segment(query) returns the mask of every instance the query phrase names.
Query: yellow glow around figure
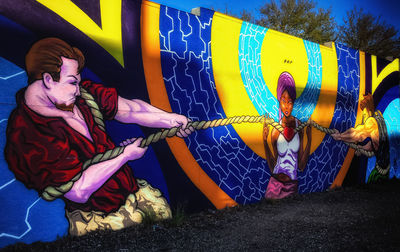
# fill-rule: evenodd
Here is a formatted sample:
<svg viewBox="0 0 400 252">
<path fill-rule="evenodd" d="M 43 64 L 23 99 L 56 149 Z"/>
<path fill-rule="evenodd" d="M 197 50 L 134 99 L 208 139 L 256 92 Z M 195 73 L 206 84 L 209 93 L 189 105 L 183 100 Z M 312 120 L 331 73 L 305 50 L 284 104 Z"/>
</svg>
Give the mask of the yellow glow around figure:
<svg viewBox="0 0 400 252">
<path fill-rule="evenodd" d="M 302 39 L 285 34 L 270 29 L 266 32 L 261 51 L 261 63 L 263 78 L 268 88 L 275 98 L 277 97 L 277 92 L 276 94 L 278 79 L 282 72 L 289 72 L 294 78 L 296 85 L 296 98 L 300 97 L 307 83 L 309 70 L 308 65 L 307 53 Z"/>
</svg>

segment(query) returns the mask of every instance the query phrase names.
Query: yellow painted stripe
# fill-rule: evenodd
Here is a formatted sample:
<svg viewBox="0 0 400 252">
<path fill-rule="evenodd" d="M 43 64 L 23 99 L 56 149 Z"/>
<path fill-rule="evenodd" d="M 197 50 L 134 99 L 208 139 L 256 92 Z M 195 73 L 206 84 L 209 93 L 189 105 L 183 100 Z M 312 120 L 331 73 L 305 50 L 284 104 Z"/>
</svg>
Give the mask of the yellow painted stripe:
<svg viewBox="0 0 400 252">
<path fill-rule="evenodd" d="M 162 74 L 160 53 L 159 34 L 159 21 L 160 5 L 147 1 L 142 1 L 141 26 L 141 34 L 142 56 L 147 87 L 151 103 L 155 106 L 167 111 L 172 111 L 169 101 Z M 196 161 L 182 138 L 175 137 L 173 138 L 168 138 L 167 142 L 173 154 L 181 167 L 189 178 L 194 184 L 214 205 L 218 209 L 220 209 L 238 204 L 226 194 L 202 169 Z"/>
<path fill-rule="evenodd" d="M 100 45 L 108 52 L 124 67 L 124 63 L 122 41 L 121 18 L 122 0 L 100 0 L 101 23 L 102 27 L 100 28 L 89 16 L 70 0 L 37 0 L 37 1 L 51 10 L 81 31 Z"/>
<path fill-rule="evenodd" d="M 242 115 L 259 115 L 251 101 L 243 84 L 240 72 L 239 59 L 239 41 L 242 22 L 241 20 L 216 12 L 213 18 L 211 38 L 211 46 L 213 70 L 215 83 L 218 95 L 225 113 L 227 117 Z M 265 158 L 264 148 L 262 138 L 262 123 L 258 124 L 235 124 L 233 127 L 244 143 L 258 155 Z"/>
<path fill-rule="evenodd" d="M 400 71 L 400 65 L 399 60 L 398 58 L 394 60 L 383 69 L 379 74 L 378 76 L 377 71 L 377 56 L 373 55 L 371 57 L 372 78 L 372 93 L 373 95 L 375 91 L 381 82 L 389 75 L 394 72 L 399 71 Z"/>
<path fill-rule="evenodd" d="M 338 70 L 336 50 L 333 42 L 331 47 L 328 47 L 320 45 L 321 56 L 322 60 L 322 78 L 321 89 L 319 99 L 317 104 L 311 117 L 311 119 L 315 121 L 319 124 L 325 127 L 329 127 L 334 114 L 335 107 L 337 94 L 338 80 Z M 319 131 L 312 127 L 312 133 L 311 154 L 315 151 L 321 143 L 324 138 L 326 134 Z"/>
<path fill-rule="evenodd" d="M 300 97 L 307 84 L 309 68 L 308 64 L 307 53 L 303 40 L 299 38 L 270 29 L 266 33 L 261 50 L 261 65 L 264 81 L 274 97 L 277 98 L 277 86 L 279 77 L 282 72 L 289 72 L 292 76 L 295 82 L 296 90 L 296 98 Z M 291 61 L 290 65 L 287 61 Z"/>
<path fill-rule="evenodd" d="M 360 106 L 360 102 L 363 98 L 363 94 L 365 94 L 366 84 L 365 62 L 365 53 L 361 51 L 359 52 L 360 70 L 360 79 L 359 96 L 359 100 L 356 119 L 355 125 L 358 125 L 362 123 L 362 112 Z M 346 176 L 355 152 L 354 149 L 350 148 L 345 158 L 345 160 L 334 181 L 331 186 L 331 188 L 340 187 L 342 184 L 345 177 Z"/>
</svg>

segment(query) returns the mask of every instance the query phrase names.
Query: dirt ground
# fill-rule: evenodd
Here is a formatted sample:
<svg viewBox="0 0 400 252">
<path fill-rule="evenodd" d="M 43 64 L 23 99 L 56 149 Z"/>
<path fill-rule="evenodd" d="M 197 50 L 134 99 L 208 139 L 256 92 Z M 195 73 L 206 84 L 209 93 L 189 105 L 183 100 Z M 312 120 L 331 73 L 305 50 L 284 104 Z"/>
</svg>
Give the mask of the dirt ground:
<svg viewBox="0 0 400 252">
<path fill-rule="evenodd" d="M 270 201 L 264 200 L 259 203 L 255 204 L 226 209 L 221 211 L 209 210 L 190 215 L 183 214 L 179 210 L 172 220 L 159 223 L 152 223 L 150 219 L 143 224 L 117 232 L 106 231 L 96 232 L 82 237 L 65 237 L 50 243 L 37 242 L 30 245 L 18 244 L 7 247 L 3 250 L 34 251 L 189 251 L 195 250 L 206 251 L 349 251 L 400 251 L 400 181 L 392 180 L 382 184 L 355 186 L 337 189 L 333 191 L 300 195 L 277 201 Z"/>
</svg>

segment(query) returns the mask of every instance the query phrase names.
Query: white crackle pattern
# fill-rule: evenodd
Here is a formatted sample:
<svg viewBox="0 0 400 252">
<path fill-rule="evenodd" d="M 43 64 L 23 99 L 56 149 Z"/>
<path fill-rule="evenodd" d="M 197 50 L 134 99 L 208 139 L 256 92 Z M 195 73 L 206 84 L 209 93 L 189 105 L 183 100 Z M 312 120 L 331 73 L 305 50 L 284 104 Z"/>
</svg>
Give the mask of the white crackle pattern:
<svg viewBox="0 0 400 252">
<path fill-rule="evenodd" d="M 65 216 L 64 203 L 59 201 L 50 203 L 45 203 L 39 199 L 35 191 L 29 190 L 17 180 L 9 169 L 2 153 L 0 163 L 0 197 L 2 200 L 0 227 L 0 247 L 17 242 L 31 243 L 40 240 L 48 240 L 54 239 L 65 234 L 68 226 Z M 0 56 L 0 87 L 2 87 L 2 93 L 0 96 L 0 103 L 2 103 L 0 114 L 0 133 L 4 136 L 6 135 L 6 129 L 9 115 L 16 105 L 15 98 L 15 93 L 21 88 L 26 86 L 27 82 L 27 77 L 25 71 Z M 0 143 L 1 151 L 3 154 L 6 138 L 2 137 Z M 50 212 L 48 218 L 42 219 L 41 215 L 37 214 L 41 212 Z M 34 232 L 38 230 L 39 228 L 41 232 Z"/>
<path fill-rule="evenodd" d="M 161 56 L 163 76 L 172 110 L 177 113 L 184 114 L 194 120 L 211 120 L 219 118 L 226 118 L 223 110 L 216 91 L 213 75 L 211 53 L 211 28 L 213 11 L 207 10 L 202 11 L 202 15 L 198 17 L 185 12 L 161 6 L 160 13 L 160 38 Z M 232 126 L 213 128 L 195 132 L 185 139 L 189 149 L 198 163 L 217 185 L 238 203 L 243 204 L 259 201 L 263 196 L 268 182 L 269 174 L 265 167 L 265 161 L 247 147 L 234 130 Z"/>
<path fill-rule="evenodd" d="M 384 120 L 386 125 L 389 140 L 390 156 L 390 165 L 391 165 L 390 169 L 389 178 L 394 178 L 392 177 L 400 178 L 400 115 L 400 97 L 390 102 L 383 113 Z M 375 166 L 376 161 L 376 157 L 368 158 L 368 163 L 366 173 L 365 182 L 367 183 L 370 174 Z"/>
<path fill-rule="evenodd" d="M 356 114 L 358 103 L 360 74 L 359 71 L 359 52 L 340 44 L 336 44 L 336 48 L 338 64 L 338 83 L 337 96 L 334 114 L 331 123 L 329 127 L 338 129 L 341 132 L 349 128 L 354 126 L 356 118 Z M 324 191 L 331 185 L 335 178 L 343 163 L 348 151 L 348 147 L 344 143 L 336 141 L 327 134 L 319 146 L 309 158 L 305 171 L 299 173 L 299 192 L 304 193 L 320 191 Z"/>
<path fill-rule="evenodd" d="M 27 227 L 27 228 L 22 234 L 18 235 L 14 235 L 7 233 L 2 233 L 0 234 L 0 238 L 3 237 L 7 237 L 15 239 L 19 239 L 23 238 L 26 234 L 32 230 L 31 224 L 29 222 L 29 216 L 31 208 L 37 204 L 41 199 L 39 196 L 31 205 L 29 205 L 26 211 L 25 218 L 25 223 Z"/>
</svg>

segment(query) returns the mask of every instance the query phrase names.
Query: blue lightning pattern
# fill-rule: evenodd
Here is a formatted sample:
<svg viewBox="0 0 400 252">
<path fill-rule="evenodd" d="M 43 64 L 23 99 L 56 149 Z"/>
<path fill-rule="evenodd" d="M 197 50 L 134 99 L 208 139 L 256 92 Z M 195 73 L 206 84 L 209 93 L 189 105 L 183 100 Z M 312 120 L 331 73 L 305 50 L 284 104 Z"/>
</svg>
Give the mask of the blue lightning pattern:
<svg viewBox="0 0 400 252">
<path fill-rule="evenodd" d="M 211 57 L 211 28 L 213 11 L 202 8 L 200 17 L 181 11 L 164 6 L 160 7 L 160 42 L 162 70 L 170 103 L 173 111 L 186 115 L 194 120 L 211 120 L 226 117 L 218 97 L 214 82 Z M 200 166 L 217 185 L 238 203 L 243 204 L 259 201 L 264 195 L 268 181 L 270 176 L 266 168 L 266 162 L 245 145 L 235 131 L 232 126 L 214 128 L 195 132 L 185 139 L 187 146 Z"/>
<path fill-rule="evenodd" d="M 65 236 L 68 226 L 65 216 L 64 203 L 60 200 L 53 202 L 45 202 L 39 198 L 37 193 L 33 190 L 28 190 L 23 184 L 16 180 L 13 174 L 9 169 L 4 157 L 2 153 L 0 160 L 0 201 L 3 205 L 0 209 L 0 248 L 18 241 L 20 242 L 31 243 L 35 241 L 49 241 L 54 240 L 59 236 Z M 0 94 L 0 130 L 1 135 L 5 137 L 8 118 L 12 110 L 16 107 L 15 94 L 20 88 L 26 86 L 27 78 L 25 71 L 0 56 L 0 86 L 2 90 Z M 3 137 L 0 142 L 0 148 L 3 154 L 6 139 Z"/>
<path fill-rule="evenodd" d="M 278 119 L 278 102 L 267 86 L 262 75 L 261 60 L 261 49 L 265 35 L 268 29 L 263 27 L 246 22 L 243 22 L 240 33 L 239 44 L 239 61 L 241 77 L 245 88 L 250 99 L 257 111 L 261 115 L 267 113 L 277 121 Z"/>
<path fill-rule="evenodd" d="M 295 101 L 292 112 L 293 116 L 302 121 L 307 121 L 311 116 L 318 102 L 322 81 L 322 59 L 319 44 L 314 43 L 309 41 L 303 40 L 307 55 L 309 71 L 308 72 L 308 78 L 306 86 L 304 90 L 300 96 Z"/>
<path fill-rule="evenodd" d="M 391 168 L 389 178 L 397 177 L 399 180 L 400 176 L 400 116 L 399 118 L 400 112 L 400 99 L 398 98 L 393 100 L 386 109 L 383 114 L 387 128 L 389 138 L 390 152 L 390 158 Z"/>
<path fill-rule="evenodd" d="M 16 181 L 15 177 L 14 179 L 12 179 L 4 184 L 0 186 L 0 190 L 1 190 L 9 185 L 15 181 Z"/>
<path fill-rule="evenodd" d="M 338 85 L 336 102 L 334 114 L 329 128 L 335 128 L 342 132 L 347 129 L 354 126 L 356 118 L 356 113 L 358 104 L 359 86 L 360 77 L 359 68 L 359 52 L 343 45 L 336 44 L 336 48 L 338 63 Z M 344 143 L 335 141 L 329 136 L 325 136 L 321 144 L 309 158 L 305 172 L 299 172 L 299 193 L 306 193 L 310 192 L 323 191 L 331 185 L 335 178 L 343 163 L 348 151 L 348 147 Z"/>
<path fill-rule="evenodd" d="M 31 231 L 32 228 L 31 225 L 28 220 L 29 218 L 29 214 L 31 209 L 41 198 L 39 197 L 27 208 L 25 217 L 24 221 L 27 227 L 27 229 L 20 235 L 13 235 L 6 233 L 2 233 L 0 234 L 0 238 L 3 237 L 7 237 L 15 239 L 20 239 L 24 237 L 27 233 Z"/>
<path fill-rule="evenodd" d="M 386 108 L 383 113 L 383 115 L 387 129 L 389 139 L 390 153 L 390 166 L 391 164 L 389 176 L 390 179 L 394 177 L 400 178 L 400 132 L 400 117 L 399 119 L 400 111 L 400 99 L 398 98 L 390 102 L 390 103 Z M 368 163 L 366 173 L 365 182 L 367 183 L 370 174 L 374 168 L 376 161 L 376 156 L 368 159 Z M 387 92 L 393 94 L 394 89 Z M 395 88 L 398 89 L 398 87 Z"/>
<path fill-rule="evenodd" d="M 18 72 L 14 74 L 7 76 L 4 77 L 0 76 L 0 79 L 3 80 L 7 80 L 17 76 L 25 73 L 25 71 L 22 71 Z"/>
</svg>

